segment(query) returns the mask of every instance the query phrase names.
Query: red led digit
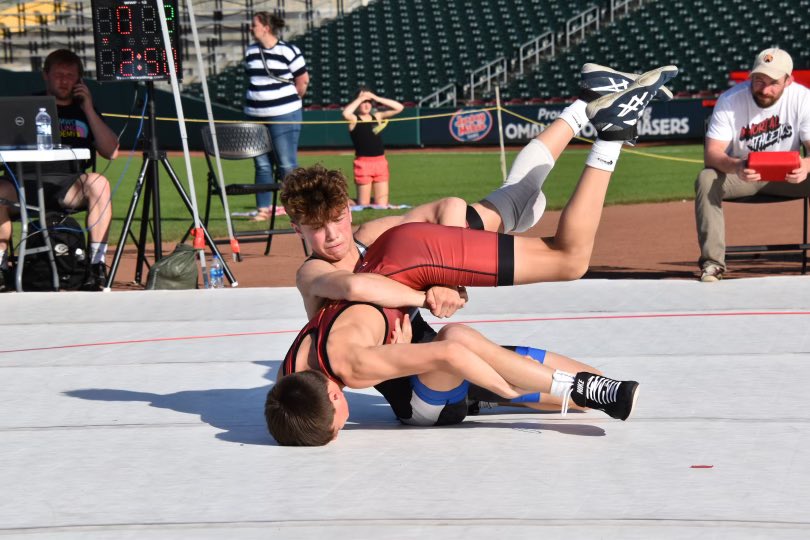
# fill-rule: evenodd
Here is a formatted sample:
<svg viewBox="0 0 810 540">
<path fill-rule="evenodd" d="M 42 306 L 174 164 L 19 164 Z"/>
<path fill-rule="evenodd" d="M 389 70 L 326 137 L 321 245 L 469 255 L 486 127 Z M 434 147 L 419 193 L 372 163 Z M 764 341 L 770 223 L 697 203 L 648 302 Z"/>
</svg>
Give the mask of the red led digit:
<svg viewBox="0 0 810 540">
<path fill-rule="evenodd" d="M 118 27 L 118 32 L 122 35 L 127 35 L 131 34 L 133 29 L 132 24 L 132 18 L 131 9 L 127 6 L 119 6 L 116 8 L 116 12 Z"/>
</svg>

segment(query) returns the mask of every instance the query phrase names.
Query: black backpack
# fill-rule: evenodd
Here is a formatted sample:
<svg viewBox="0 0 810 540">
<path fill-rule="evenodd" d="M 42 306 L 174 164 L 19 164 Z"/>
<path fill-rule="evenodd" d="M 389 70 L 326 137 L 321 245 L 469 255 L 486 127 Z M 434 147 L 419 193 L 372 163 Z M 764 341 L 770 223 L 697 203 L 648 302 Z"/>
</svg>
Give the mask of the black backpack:
<svg viewBox="0 0 810 540">
<path fill-rule="evenodd" d="M 83 282 L 86 274 L 87 264 L 85 239 L 83 229 L 74 218 L 57 213 L 48 213 L 46 219 L 50 240 L 55 258 L 59 281 L 60 290 L 78 290 Z M 50 263 L 46 251 L 25 256 L 22 279 L 23 291 L 53 291 L 52 274 Z M 44 246 L 44 240 L 40 230 L 33 230 L 33 225 L 29 230 L 29 235 L 26 250 Z"/>
</svg>

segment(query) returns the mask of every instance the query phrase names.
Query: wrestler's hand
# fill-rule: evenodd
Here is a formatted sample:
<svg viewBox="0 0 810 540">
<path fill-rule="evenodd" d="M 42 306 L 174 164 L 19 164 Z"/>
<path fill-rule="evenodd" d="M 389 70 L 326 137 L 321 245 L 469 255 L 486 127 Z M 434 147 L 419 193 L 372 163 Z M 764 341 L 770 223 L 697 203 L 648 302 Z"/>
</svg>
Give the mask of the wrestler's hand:
<svg viewBox="0 0 810 540">
<path fill-rule="evenodd" d="M 406 314 L 401 322 L 397 319 L 395 323 L 395 327 L 393 331 L 392 330 L 391 344 L 407 344 L 412 342 L 412 328 L 410 322 L 409 315 Z"/>
<path fill-rule="evenodd" d="M 432 286 L 426 293 L 425 305 L 433 315 L 440 318 L 444 318 L 452 316 L 457 310 L 463 308 L 468 298 L 465 287 L 458 287 L 454 288 L 442 286 Z"/>
</svg>

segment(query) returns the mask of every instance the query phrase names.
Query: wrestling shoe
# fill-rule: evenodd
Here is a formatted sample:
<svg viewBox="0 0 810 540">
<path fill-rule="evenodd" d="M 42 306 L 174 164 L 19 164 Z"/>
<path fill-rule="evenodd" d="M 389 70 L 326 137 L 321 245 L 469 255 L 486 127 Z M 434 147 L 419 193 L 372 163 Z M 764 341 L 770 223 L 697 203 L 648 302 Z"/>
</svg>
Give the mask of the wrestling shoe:
<svg viewBox="0 0 810 540">
<path fill-rule="evenodd" d="M 468 399 L 467 405 L 468 407 L 468 415 L 471 416 L 479 415 L 482 409 L 491 409 L 497 407 L 498 405 L 497 403 L 475 400 Z"/>
<path fill-rule="evenodd" d="M 587 372 L 581 372 L 576 375 L 571 392 L 571 398 L 578 406 L 601 410 L 613 418 L 625 420 L 629 417 L 635 404 L 638 393 L 638 383 L 634 381 L 620 381 Z"/>
<path fill-rule="evenodd" d="M 580 84 L 581 90 L 579 98 L 587 103 L 605 95 L 625 90 L 642 75 L 641 74 L 620 72 L 608 67 L 592 63 L 587 63 L 582 66 Z M 661 86 L 652 98 L 667 102 L 673 98 L 673 92 L 665 86 Z"/>
<path fill-rule="evenodd" d="M 665 66 L 647 72 L 642 75 L 624 91 L 607 94 L 592 101 L 587 105 L 586 114 L 592 125 L 596 128 L 599 138 L 608 141 L 631 141 L 635 139 L 638 120 L 642 115 L 645 108 L 663 85 L 678 73 L 678 68 L 674 66 Z"/>
<path fill-rule="evenodd" d="M 107 279 L 107 270 L 104 262 L 88 265 L 87 271 L 84 283 L 81 285 L 80 290 L 85 291 L 101 291 L 106 287 Z"/>
<path fill-rule="evenodd" d="M 11 271 L 6 267 L 0 267 L 0 292 L 5 292 L 13 288 L 14 278 Z"/>
</svg>

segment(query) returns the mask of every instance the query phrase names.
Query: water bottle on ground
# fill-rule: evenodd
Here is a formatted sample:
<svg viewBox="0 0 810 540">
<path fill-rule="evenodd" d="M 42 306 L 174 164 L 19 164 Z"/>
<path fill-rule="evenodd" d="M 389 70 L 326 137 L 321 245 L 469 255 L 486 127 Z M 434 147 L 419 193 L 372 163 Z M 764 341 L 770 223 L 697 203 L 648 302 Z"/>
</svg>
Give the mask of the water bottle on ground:
<svg viewBox="0 0 810 540">
<path fill-rule="evenodd" d="M 52 129 L 51 124 L 51 118 L 45 108 L 40 108 L 35 120 L 37 137 L 37 150 L 49 150 L 53 149 Z"/>
<path fill-rule="evenodd" d="M 209 288 L 215 289 L 224 288 L 224 273 L 222 263 L 217 255 L 215 255 L 212 260 L 209 272 Z"/>
</svg>

